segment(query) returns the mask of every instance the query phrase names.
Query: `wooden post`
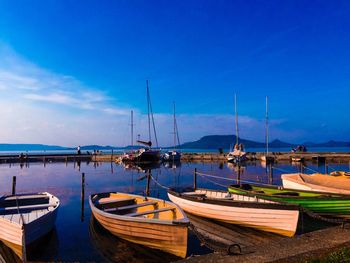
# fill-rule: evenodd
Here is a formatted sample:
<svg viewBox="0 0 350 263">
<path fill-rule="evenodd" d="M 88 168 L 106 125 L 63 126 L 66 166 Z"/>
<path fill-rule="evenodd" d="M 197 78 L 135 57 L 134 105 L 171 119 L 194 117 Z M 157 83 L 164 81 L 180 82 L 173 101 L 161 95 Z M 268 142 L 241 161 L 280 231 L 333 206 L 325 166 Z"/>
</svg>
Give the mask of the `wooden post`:
<svg viewBox="0 0 350 263">
<path fill-rule="evenodd" d="M 304 167 L 302 162 L 300 162 L 300 173 L 304 173 Z"/>
<path fill-rule="evenodd" d="M 273 182 L 273 170 L 272 163 L 270 163 L 269 166 L 269 184 L 272 184 Z"/>
<path fill-rule="evenodd" d="M 328 174 L 328 164 L 329 163 L 325 162 L 325 174 Z"/>
<path fill-rule="evenodd" d="M 113 157 L 114 153 L 112 148 L 111 161 L 112 163 L 113 161 Z"/>
<path fill-rule="evenodd" d="M 238 168 L 237 179 L 237 183 L 240 184 L 241 184 L 241 169 L 240 162 L 238 162 Z"/>
<path fill-rule="evenodd" d="M 81 184 L 81 222 L 85 221 L 84 220 L 84 207 L 85 191 L 85 173 L 82 173 Z"/>
<path fill-rule="evenodd" d="M 148 170 L 147 180 L 146 195 L 147 196 L 151 195 L 150 194 L 150 176 L 151 170 Z"/>
<path fill-rule="evenodd" d="M 16 176 L 13 176 L 12 185 L 12 195 L 15 195 L 16 193 Z"/>
<path fill-rule="evenodd" d="M 194 191 L 197 189 L 197 168 L 195 168 L 194 171 L 194 187 L 193 185 Z"/>
</svg>

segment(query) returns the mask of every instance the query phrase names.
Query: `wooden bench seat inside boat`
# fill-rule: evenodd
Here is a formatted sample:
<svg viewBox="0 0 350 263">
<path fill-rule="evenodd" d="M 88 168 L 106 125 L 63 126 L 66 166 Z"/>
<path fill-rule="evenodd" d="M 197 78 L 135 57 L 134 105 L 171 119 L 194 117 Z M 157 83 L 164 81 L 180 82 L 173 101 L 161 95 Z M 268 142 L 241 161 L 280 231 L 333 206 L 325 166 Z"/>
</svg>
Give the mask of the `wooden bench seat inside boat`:
<svg viewBox="0 0 350 263">
<path fill-rule="evenodd" d="M 165 208 L 153 210 L 136 213 L 133 213 L 127 214 L 124 216 L 134 217 L 146 215 L 150 214 L 161 213 L 159 212 L 173 211 L 177 209 L 174 207 L 168 207 L 170 208 Z"/>
<path fill-rule="evenodd" d="M 41 204 L 37 205 L 33 205 L 21 206 L 3 207 L 0 207 L 0 215 L 17 213 L 19 209 L 19 212 L 23 213 L 26 211 L 31 212 L 29 211 L 37 210 L 41 210 L 56 206 L 56 204 Z"/>
<path fill-rule="evenodd" d="M 138 204 L 123 206 L 119 207 L 109 208 L 104 209 L 105 212 L 113 212 L 129 210 L 141 207 L 152 205 L 157 205 L 157 202 L 153 202 L 155 201 L 151 202 L 146 202 Z"/>
<path fill-rule="evenodd" d="M 41 209 L 43 210 L 34 210 L 27 213 L 15 214 L 10 214 L 12 213 L 6 214 L 0 214 L 0 218 L 3 218 L 9 221 L 20 224 L 22 223 L 22 217 L 25 224 L 29 224 L 29 223 L 34 221 L 40 217 L 45 215 L 45 214 L 49 213 L 49 210 L 45 209 Z"/>
<path fill-rule="evenodd" d="M 97 201 L 96 204 L 97 205 L 102 208 L 104 209 L 108 208 L 112 208 L 124 206 L 131 205 L 135 204 L 135 198 L 104 198 Z"/>
<path fill-rule="evenodd" d="M 49 197 L 45 195 L 20 195 L 18 196 L 9 196 L 0 200 L 0 208 L 3 207 L 13 207 L 18 205 L 21 206 L 31 205 L 48 204 L 49 202 Z"/>
</svg>

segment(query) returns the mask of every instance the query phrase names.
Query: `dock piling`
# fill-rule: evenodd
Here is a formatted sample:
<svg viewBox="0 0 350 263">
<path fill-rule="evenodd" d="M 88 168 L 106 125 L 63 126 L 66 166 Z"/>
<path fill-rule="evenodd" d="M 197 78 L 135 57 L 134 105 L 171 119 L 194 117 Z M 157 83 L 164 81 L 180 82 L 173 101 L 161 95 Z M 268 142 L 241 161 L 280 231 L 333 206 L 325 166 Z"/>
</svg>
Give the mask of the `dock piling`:
<svg viewBox="0 0 350 263">
<path fill-rule="evenodd" d="M 84 207 L 85 191 L 85 173 L 82 173 L 81 182 L 81 222 L 84 222 Z"/>
<path fill-rule="evenodd" d="M 195 168 L 194 171 L 194 187 L 193 185 L 194 191 L 197 189 L 197 168 Z"/>
<path fill-rule="evenodd" d="M 16 176 L 13 176 L 12 185 L 12 195 L 15 195 L 16 193 Z"/>
</svg>

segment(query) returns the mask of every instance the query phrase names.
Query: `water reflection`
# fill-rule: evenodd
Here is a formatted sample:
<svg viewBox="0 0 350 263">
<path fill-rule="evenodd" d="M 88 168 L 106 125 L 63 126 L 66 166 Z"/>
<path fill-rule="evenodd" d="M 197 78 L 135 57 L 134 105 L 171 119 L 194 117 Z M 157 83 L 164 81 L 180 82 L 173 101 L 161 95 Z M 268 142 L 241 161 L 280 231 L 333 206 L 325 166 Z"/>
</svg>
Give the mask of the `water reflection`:
<svg viewBox="0 0 350 263">
<path fill-rule="evenodd" d="M 201 172 L 215 176 L 215 178 L 197 177 L 197 187 L 226 190 L 228 185 L 236 183 L 238 178 L 242 183 L 248 181 L 266 184 L 270 182 L 277 185 L 281 185 L 280 177 L 282 173 L 298 172 L 298 166 L 292 166 L 289 162 L 274 164 L 272 171 L 274 176 L 270 177 L 269 166 L 265 167 L 261 166 L 260 162 L 249 162 L 239 168 L 221 163 L 183 163 L 169 166 L 159 165 L 153 167 L 129 168 L 110 162 L 97 162 L 89 163 L 83 162 L 79 164 L 72 162 L 52 163 L 46 162 L 45 168 L 42 162 L 36 162 L 29 165 L 11 164 L 0 164 L 0 194 L 11 193 L 12 176 L 17 176 L 17 193 L 26 192 L 36 192 L 47 191 L 60 198 L 61 204 L 56 223 L 56 245 L 43 245 L 35 255 L 34 259 L 40 261 L 95 261 L 99 262 L 105 260 L 91 239 L 88 231 L 90 222 L 91 211 L 85 197 L 93 193 L 117 191 L 135 194 L 145 194 L 147 185 L 147 169 L 151 169 L 152 175 L 159 184 L 150 179 L 149 184 L 149 195 L 168 200 L 166 189 L 161 187 L 184 188 L 193 186 L 194 171 L 195 167 Z M 200 246 L 200 241 L 190 232 L 188 246 L 188 255 L 207 253 L 211 251 Z M 325 164 L 305 163 L 304 171 L 310 173 L 314 171 L 325 172 Z M 328 163 L 328 169 L 349 171 L 348 163 L 344 164 Z M 164 257 L 163 262 L 169 261 L 168 257 Z M 82 184 L 82 173 L 86 175 Z"/>
<path fill-rule="evenodd" d="M 89 233 L 93 244 L 96 250 L 101 254 L 105 261 L 110 262 L 155 262 L 174 261 L 179 259 L 175 256 L 171 255 L 161 251 L 126 241 L 115 236 L 110 233 L 101 226 L 93 216 L 91 216 L 89 226 Z"/>
</svg>

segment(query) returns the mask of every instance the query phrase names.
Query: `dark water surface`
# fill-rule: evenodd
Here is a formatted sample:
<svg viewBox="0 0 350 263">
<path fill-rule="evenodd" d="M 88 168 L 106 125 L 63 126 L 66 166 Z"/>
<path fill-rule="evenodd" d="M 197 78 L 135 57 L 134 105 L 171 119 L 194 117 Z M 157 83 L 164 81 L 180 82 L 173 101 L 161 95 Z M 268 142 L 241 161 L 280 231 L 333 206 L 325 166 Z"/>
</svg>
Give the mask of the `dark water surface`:
<svg viewBox="0 0 350 263">
<path fill-rule="evenodd" d="M 11 192 L 12 176 L 17 176 L 17 193 L 24 192 L 34 192 L 47 191 L 57 196 L 61 202 L 56 223 L 56 228 L 45 240 L 36 251 L 29 255 L 30 259 L 36 261 L 93 261 L 102 262 L 106 261 L 125 262 L 154 262 L 159 261 L 164 262 L 174 260 L 173 256 L 123 241 L 111 235 L 94 222 L 88 202 L 88 197 L 91 193 L 115 191 L 139 194 L 145 194 L 147 179 L 144 171 L 135 169 L 127 169 L 121 165 L 113 163 L 88 163 L 84 162 L 80 164 L 72 162 L 68 163 L 54 163 L 4 164 L 0 164 L 0 195 Z M 162 165 L 152 171 L 152 176 L 162 185 L 168 187 L 191 187 L 193 183 L 193 174 L 195 167 L 200 172 L 223 178 L 197 176 L 197 186 L 214 189 L 225 189 L 231 183 L 235 183 L 238 173 L 238 168 L 228 164 L 212 163 L 184 163 L 174 168 Z M 253 181 L 263 183 L 281 184 L 280 175 L 285 172 L 295 172 L 299 170 L 299 165 L 281 164 L 275 165 L 273 172 L 273 178 L 269 178 L 269 167 L 265 167 L 258 162 L 252 162 L 241 168 L 240 172 L 242 181 Z M 210 253 L 209 249 L 201 246 L 199 241 L 191 231 L 189 234 L 188 255 Z M 155 182 L 150 181 L 150 196 L 168 200 L 166 190 Z M 305 172 L 319 171 L 324 173 L 325 167 L 310 163 L 306 165 Z M 328 170 L 349 170 L 348 164 L 330 164 Z M 82 207 L 81 190 L 82 173 L 85 173 L 85 197 Z"/>
</svg>

